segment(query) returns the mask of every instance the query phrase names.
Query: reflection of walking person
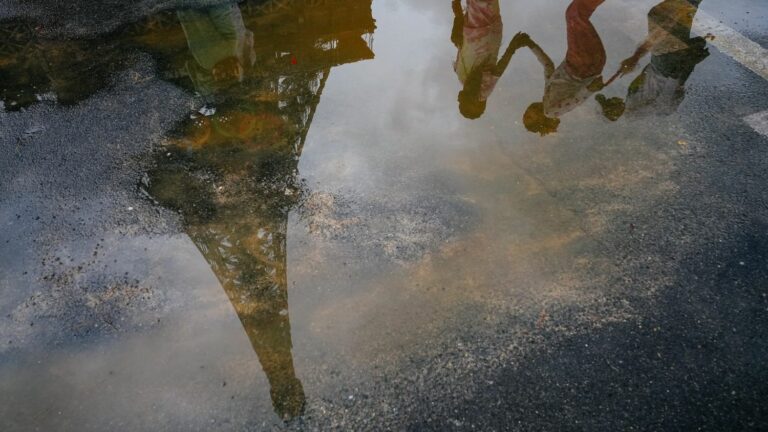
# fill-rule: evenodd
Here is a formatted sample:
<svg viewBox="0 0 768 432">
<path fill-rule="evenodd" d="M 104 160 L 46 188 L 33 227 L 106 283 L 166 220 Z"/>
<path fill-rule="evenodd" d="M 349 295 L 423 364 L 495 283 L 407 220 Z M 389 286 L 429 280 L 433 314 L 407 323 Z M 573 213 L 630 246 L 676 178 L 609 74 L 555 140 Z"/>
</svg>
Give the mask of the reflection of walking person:
<svg viewBox="0 0 768 432">
<path fill-rule="evenodd" d="M 529 39 L 525 42 L 543 65 L 545 78 L 545 92 L 542 101 L 530 105 L 524 115 L 523 121 L 529 131 L 545 135 L 556 131 L 560 121 L 559 117 L 575 108 L 604 86 L 602 75 L 606 60 L 606 53 L 599 35 L 590 21 L 591 15 L 605 0 L 573 0 L 566 11 L 567 41 L 568 45 L 565 60 L 556 68 L 551 60 L 538 45 Z"/>
<path fill-rule="evenodd" d="M 454 69 L 463 86 L 458 96 L 459 108 L 462 115 L 470 119 L 476 119 L 484 113 L 487 100 L 494 89 L 498 80 L 503 73 L 516 49 L 522 46 L 520 36 L 516 36 L 500 59 L 498 59 L 502 38 L 502 23 L 498 0 L 467 0 L 466 13 L 462 9 L 460 0 L 453 0 L 453 7 L 455 18 L 451 39 L 458 49 L 457 59 L 454 64 Z"/>
<path fill-rule="evenodd" d="M 213 93 L 229 82 L 242 80 L 244 66 L 248 66 L 252 57 L 253 41 L 253 34 L 245 27 L 239 7 L 235 4 L 230 4 L 211 7 L 199 10 L 195 9 L 183 9 L 176 13 L 183 27 L 190 51 L 196 62 L 187 65 L 190 76 L 194 82 L 196 88 L 202 95 L 207 96 Z"/>
<path fill-rule="evenodd" d="M 648 14 L 648 35 L 632 56 L 623 61 L 620 70 L 621 74 L 627 74 L 634 70 L 637 64 L 647 53 L 651 54 L 650 62 L 630 85 L 625 102 L 618 98 L 607 99 L 601 94 L 596 98 L 603 108 L 604 115 L 611 120 L 616 120 L 624 113 L 635 115 L 651 114 L 668 115 L 675 111 L 685 97 L 685 83 L 692 73 L 696 65 L 709 56 L 705 40 L 700 37 L 691 38 L 691 26 L 701 0 L 665 0 L 652 8 Z"/>
</svg>

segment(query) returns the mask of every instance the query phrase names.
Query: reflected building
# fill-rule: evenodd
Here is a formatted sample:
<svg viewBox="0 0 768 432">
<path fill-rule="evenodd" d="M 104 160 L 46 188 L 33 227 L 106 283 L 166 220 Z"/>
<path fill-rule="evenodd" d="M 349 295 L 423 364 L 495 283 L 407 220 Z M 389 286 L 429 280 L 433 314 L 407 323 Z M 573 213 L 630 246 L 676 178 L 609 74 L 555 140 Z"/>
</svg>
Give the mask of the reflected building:
<svg viewBox="0 0 768 432">
<path fill-rule="evenodd" d="M 26 21 L 0 22 L 0 109 L 17 110 L 45 100 L 67 105 L 83 100 L 109 84 L 113 74 L 129 66 L 131 52 L 149 52 L 157 62 L 160 77 L 199 95 L 205 104 L 202 110 L 181 121 L 156 159 L 145 186 L 150 197 L 164 206 L 181 212 L 185 230 L 209 264 L 236 311 L 269 382 L 274 411 L 285 421 L 301 414 L 305 403 L 304 391 L 294 368 L 289 316 L 286 243 L 288 214 L 301 200 L 302 188 L 296 168 L 325 84 L 333 67 L 373 58 L 373 35 L 375 27 L 370 0 L 252 0 L 203 8 L 164 11 L 96 40 L 48 39 Z"/>
<path fill-rule="evenodd" d="M 312 119 L 331 69 L 337 65 L 373 58 L 372 37 L 375 26 L 371 13 L 371 3 L 352 0 L 251 2 L 161 14 L 133 28 L 131 40 L 156 54 L 166 78 L 199 93 L 207 105 L 178 127 L 167 148 L 158 154 L 156 167 L 150 173 L 149 194 L 162 205 L 182 212 L 185 229 L 211 267 L 233 305 L 266 374 L 275 411 L 284 421 L 301 414 L 306 398 L 294 367 L 288 308 L 288 284 L 286 262 L 287 221 L 290 210 L 301 200 L 302 192 L 297 167 Z"/>
</svg>

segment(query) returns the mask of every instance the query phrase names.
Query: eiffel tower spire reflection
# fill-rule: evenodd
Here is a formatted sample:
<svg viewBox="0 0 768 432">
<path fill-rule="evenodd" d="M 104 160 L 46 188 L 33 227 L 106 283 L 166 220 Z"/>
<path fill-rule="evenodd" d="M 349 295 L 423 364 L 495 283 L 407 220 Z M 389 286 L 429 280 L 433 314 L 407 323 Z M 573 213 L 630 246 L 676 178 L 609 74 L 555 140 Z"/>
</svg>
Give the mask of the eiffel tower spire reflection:
<svg viewBox="0 0 768 432">
<path fill-rule="evenodd" d="M 200 115 L 181 123 L 168 148 L 158 158 L 158 165 L 151 173 L 150 194 L 163 205 L 180 211 L 184 217 L 185 229 L 208 262 L 228 296 L 250 340 L 270 384 L 270 393 L 275 411 L 285 421 L 302 414 L 306 396 L 294 367 L 289 317 L 286 248 L 288 214 L 302 194 L 297 168 L 306 137 L 332 66 L 373 58 L 372 35 L 375 28 L 370 1 L 340 0 L 316 1 L 285 0 L 268 2 L 251 2 L 176 12 L 177 21 L 167 13 L 150 19 L 134 28 L 133 40 L 157 54 L 166 77 L 201 94 L 208 104 L 207 116 Z"/>
</svg>

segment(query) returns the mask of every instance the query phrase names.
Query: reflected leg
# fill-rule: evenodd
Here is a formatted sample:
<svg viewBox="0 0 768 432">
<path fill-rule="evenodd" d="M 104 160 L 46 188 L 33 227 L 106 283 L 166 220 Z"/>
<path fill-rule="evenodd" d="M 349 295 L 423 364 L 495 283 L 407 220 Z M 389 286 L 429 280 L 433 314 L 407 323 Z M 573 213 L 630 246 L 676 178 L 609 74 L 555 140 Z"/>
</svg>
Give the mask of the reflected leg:
<svg viewBox="0 0 768 432">
<path fill-rule="evenodd" d="M 567 36 L 568 46 L 566 56 L 566 66 L 569 73 L 576 77 L 584 79 L 602 74 L 606 61 L 606 53 L 600 37 L 590 20 L 596 8 L 602 4 L 605 0 L 574 0 L 569 6 L 566 12 Z"/>
</svg>

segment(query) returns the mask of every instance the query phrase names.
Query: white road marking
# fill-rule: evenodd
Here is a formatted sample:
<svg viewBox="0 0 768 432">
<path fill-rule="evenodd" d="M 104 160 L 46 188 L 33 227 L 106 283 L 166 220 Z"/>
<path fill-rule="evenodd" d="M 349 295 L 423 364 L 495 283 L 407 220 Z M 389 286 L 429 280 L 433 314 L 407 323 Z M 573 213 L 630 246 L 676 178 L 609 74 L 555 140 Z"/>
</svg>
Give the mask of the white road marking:
<svg viewBox="0 0 768 432">
<path fill-rule="evenodd" d="M 715 46 L 718 50 L 732 58 L 750 70 L 764 79 L 768 80 L 768 50 L 744 36 L 737 31 L 727 26 L 708 14 L 702 11 L 698 11 L 695 17 L 694 23 L 692 28 L 693 32 L 701 36 L 713 35 L 715 39 L 708 41 L 711 45 Z"/>
<path fill-rule="evenodd" d="M 744 118 L 744 121 L 749 125 L 756 131 L 764 136 L 768 138 L 768 110 L 754 114 L 750 115 Z"/>
<path fill-rule="evenodd" d="M 694 21 L 692 31 L 701 36 L 715 36 L 709 43 L 713 46 L 762 78 L 768 81 L 768 50 L 729 27 L 703 11 L 698 11 Z M 761 135 L 768 137 L 768 110 L 742 118 L 746 123 Z"/>
</svg>

